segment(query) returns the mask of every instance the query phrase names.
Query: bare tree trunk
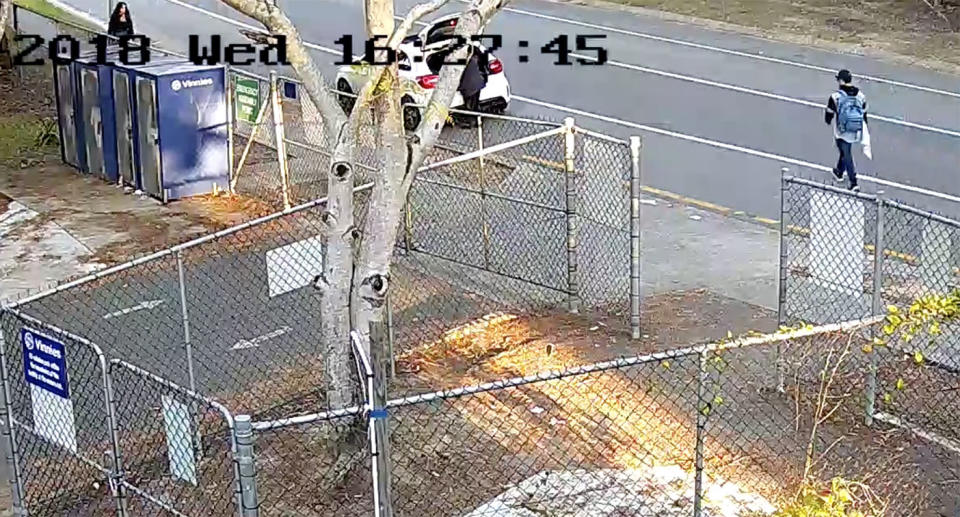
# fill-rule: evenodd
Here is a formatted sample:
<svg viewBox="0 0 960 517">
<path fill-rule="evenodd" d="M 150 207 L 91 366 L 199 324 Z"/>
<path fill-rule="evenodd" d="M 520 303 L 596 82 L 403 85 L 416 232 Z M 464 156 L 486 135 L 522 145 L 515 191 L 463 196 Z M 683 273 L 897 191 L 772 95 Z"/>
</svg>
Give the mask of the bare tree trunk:
<svg viewBox="0 0 960 517">
<path fill-rule="evenodd" d="M 414 135 L 407 141 L 396 136 L 402 135 L 402 112 L 396 94 L 391 101 L 389 122 L 385 121 L 382 144 L 386 159 L 384 174 L 378 178 L 366 210 L 376 217 L 366 217 L 363 230 L 364 244 L 361 248 L 354 283 L 356 294 L 355 321 L 357 329 L 367 329 L 370 321 L 384 321 L 383 311 L 389 287 L 391 260 L 400 225 L 402 211 L 416 173 L 439 137 L 447 117 L 448 107 L 458 86 L 464 66 L 445 65 L 441 70 L 441 76 L 425 112 L 421 124 Z M 468 37 L 477 33 L 486 19 L 502 6 L 501 1 L 476 1 L 460 18 L 456 34 Z M 447 62 L 456 62 L 468 55 L 471 47 L 462 47 L 454 52 Z"/>
<path fill-rule="evenodd" d="M 328 177 L 328 201 L 324 216 L 324 267 L 314 282 L 323 297 L 320 316 L 323 335 L 324 379 L 328 406 L 334 408 L 349 406 L 357 402 L 349 335 L 351 328 L 367 333 L 370 320 L 381 319 L 389 282 L 390 262 L 399 227 L 400 215 L 415 173 L 442 130 L 463 66 L 444 66 L 417 133 L 408 138 L 404 132 L 400 102 L 401 89 L 396 65 L 371 67 L 370 81 L 361 89 L 348 119 L 341 110 L 335 93 L 327 88 L 293 24 L 273 0 L 220 0 L 242 13 L 261 22 L 272 35 L 286 35 L 288 60 L 300 77 L 310 101 L 302 110 L 312 119 L 317 113 L 322 118 L 327 144 L 334 146 Z M 372 112 L 384 169 L 376 173 L 362 233 L 355 225 L 353 192 L 359 133 Z M 371 35 L 390 35 L 386 46 L 395 50 L 417 20 L 443 6 L 449 0 L 434 0 L 414 7 L 394 31 L 393 0 L 365 0 L 366 28 Z M 457 25 L 457 34 L 466 37 L 477 34 L 484 21 L 506 4 L 506 0 L 474 0 Z M 462 47 L 453 53 L 454 60 L 466 57 L 470 47 Z"/>
<path fill-rule="evenodd" d="M 12 24 L 12 0 L 0 0 L 0 41 L 2 41 L 7 32 L 8 24 Z M 13 33 L 12 26 L 10 32 L 7 36 L 9 43 L 9 48 L 12 52 L 13 40 Z"/>
</svg>

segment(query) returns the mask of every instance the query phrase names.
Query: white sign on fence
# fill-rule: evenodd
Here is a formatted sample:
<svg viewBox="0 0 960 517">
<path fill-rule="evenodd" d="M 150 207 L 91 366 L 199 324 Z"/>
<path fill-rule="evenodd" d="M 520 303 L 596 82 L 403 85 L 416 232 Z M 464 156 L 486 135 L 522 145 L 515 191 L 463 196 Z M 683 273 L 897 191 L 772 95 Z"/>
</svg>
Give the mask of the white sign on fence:
<svg viewBox="0 0 960 517">
<path fill-rule="evenodd" d="M 865 206 L 861 200 L 829 192 L 815 191 L 811 191 L 810 206 L 810 240 L 809 269 L 814 283 L 825 288 L 854 296 L 861 296 L 863 292 L 864 258 Z"/>
<path fill-rule="evenodd" d="M 187 406 L 167 395 L 162 395 L 162 401 L 168 454 L 171 476 L 197 486 L 196 464 L 193 452 L 193 437 L 191 431 L 191 415 Z"/>
<path fill-rule="evenodd" d="M 323 257 L 322 236 L 317 236 L 266 251 L 266 256 L 269 296 L 273 297 L 310 285 L 315 277 L 322 272 L 323 264 Z"/>
<path fill-rule="evenodd" d="M 66 349 L 62 342 L 26 327 L 21 330 L 21 340 L 25 380 L 30 386 L 34 431 L 38 435 L 77 454 L 77 445 L 75 419 L 67 372 Z"/>
</svg>

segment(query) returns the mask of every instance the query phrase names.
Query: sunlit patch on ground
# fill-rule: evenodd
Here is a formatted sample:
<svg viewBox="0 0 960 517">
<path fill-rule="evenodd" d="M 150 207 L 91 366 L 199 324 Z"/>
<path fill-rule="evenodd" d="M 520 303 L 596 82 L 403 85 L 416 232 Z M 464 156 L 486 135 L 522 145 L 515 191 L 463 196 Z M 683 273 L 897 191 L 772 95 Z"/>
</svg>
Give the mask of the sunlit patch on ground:
<svg viewBox="0 0 960 517">
<path fill-rule="evenodd" d="M 661 517 L 692 515 L 694 506 L 694 479 L 680 467 L 666 466 L 639 470 L 604 469 L 600 470 L 548 471 L 541 472 L 525 480 L 469 513 L 466 517 L 533 517 L 543 515 L 580 515 L 594 517 L 619 516 L 623 515 Z M 702 505 L 702 515 L 713 517 L 730 517 L 771 515 L 776 507 L 759 495 L 752 494 L 733 484 L 706 483 L 704 487 L 705 495 Z"/>
</svg>

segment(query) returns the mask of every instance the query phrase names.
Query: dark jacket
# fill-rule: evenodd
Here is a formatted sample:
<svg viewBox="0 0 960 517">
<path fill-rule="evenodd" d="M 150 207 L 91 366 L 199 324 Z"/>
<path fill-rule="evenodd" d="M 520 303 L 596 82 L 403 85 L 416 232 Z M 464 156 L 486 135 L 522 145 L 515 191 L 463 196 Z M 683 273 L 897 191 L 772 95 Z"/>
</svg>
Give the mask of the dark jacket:
<svg viewBox="0 0 960 517">
<path fill-rule="evenodd" d="M 481 91 L 486 84 L 486 79 L 480 68 L 480 60 L 475 50 L 467 62 L 463 71 L 458 89 L 461 95 L 465 97 L 475 95 Z"/>
<path fill-rule="evenodd" d="M 113 36 L 134 35 L 134 30 L 132 20 L 128 10 L 125 22 L 121 21 L 118 14 L 114 14 L 109 21 L 108 26 L 108 34 Z"/>
</svg>

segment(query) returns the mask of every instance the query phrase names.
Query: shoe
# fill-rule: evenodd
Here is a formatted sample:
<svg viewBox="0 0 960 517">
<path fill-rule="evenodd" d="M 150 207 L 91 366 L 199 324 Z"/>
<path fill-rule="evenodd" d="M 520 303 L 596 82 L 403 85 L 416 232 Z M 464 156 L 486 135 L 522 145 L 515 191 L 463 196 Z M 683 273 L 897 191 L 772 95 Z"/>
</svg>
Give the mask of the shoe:
<svg viewBox="0 0 960 517">
<path fill-rule="evenodd" d="M 833 168 L 832 172 L 836 182 L 842 182 L 843 178 L 844 178 L 844 174 Z"/>
<path fill-rule="evenodd" d="M 850 190 L 853 192 L 860 192 L 860 188 L 859 185 L 855 185 L 850 188 Z"/>
</svg>

